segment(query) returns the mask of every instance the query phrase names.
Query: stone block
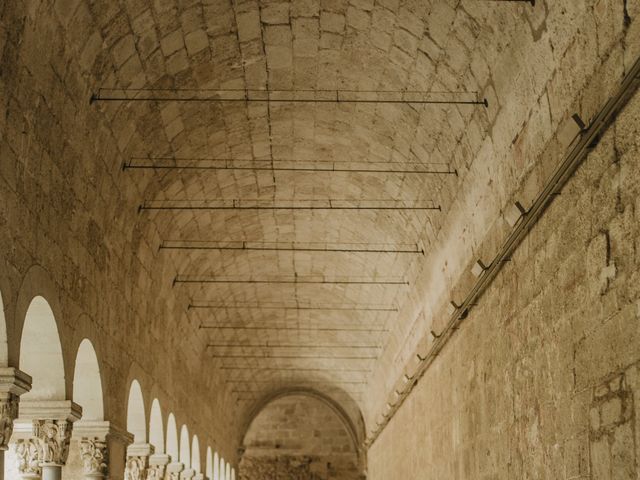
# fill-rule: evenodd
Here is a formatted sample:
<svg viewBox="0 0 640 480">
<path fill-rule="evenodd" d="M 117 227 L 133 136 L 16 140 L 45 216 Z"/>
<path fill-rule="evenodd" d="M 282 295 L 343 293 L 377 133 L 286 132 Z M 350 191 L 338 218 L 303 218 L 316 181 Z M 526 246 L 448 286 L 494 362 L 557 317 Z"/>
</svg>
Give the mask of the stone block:
<svg viewBox="0 0 640 480">
<path fill-rule="evenodd" d="M 345 19 L 344 15 L 326 11 L 323 11 L 320 16 L 320 26 L 323 31 L 327 32 L 338 33 L 338 34 L 343 32 L 345 25 Z"/>
<path fill-rule="evenodd" d="M 199 29 L 191 32 L 184 37 L 184 41 L 186 46 L 187 52 L 190 57 L 205 49 L 209 47 L 209 41 L 207 33 L 203 30 Z"/>
<path fill-rule="evenodd" d="M 161 39 L 160 44 L 163 54 L 167 57 L 171 56 L 178 51 L 184 48 L 184 38 L 181 30 L 176 30 Z"/>
</svg>

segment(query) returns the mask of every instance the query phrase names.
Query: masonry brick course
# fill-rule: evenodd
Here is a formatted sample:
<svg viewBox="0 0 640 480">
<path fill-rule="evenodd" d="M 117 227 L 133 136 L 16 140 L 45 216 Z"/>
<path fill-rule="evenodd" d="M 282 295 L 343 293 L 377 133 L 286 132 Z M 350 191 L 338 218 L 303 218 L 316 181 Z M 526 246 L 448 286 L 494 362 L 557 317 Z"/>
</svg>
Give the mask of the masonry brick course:
<svg viewBox="0 0 640 480">
<path fill-rule="evenodd" d="M 507 2 L 369 0 L 223 1 L 134 0 L 19 0 L 0 3 L 0 285 L 7 326 L 9 365 L 19 366 L 20 336 L 29 299 L 42 293 L 54 305 L 67 373 L 72 371 L 78 343 L 88 336 L 97 347 L 104 381 L 106 417 L 120 425 L 126 424 L 126 397 L 132 378 L 140 380 L 147 405 L 154 394 L 207 444 L 235 463 L 247 416 L 275 389 L 312 383 L 345 409 L 361 443 L 374 427 L 418 342 L 441 327 L 448 302 L 462 298 L 473 282 L 468 268 L 477 258 L 490 258 L 508 231 L 502 215 L 514 198 L 528 206 L 568 148 L 565 128 L 576 111 L 587 122 L 606 101 L 640 53 L 640 5 L 630 0 Z M 366 455 L 368 478 L 634 478 L 639 461 L 637 449 L 638 335 L 638 146 L 640 111 L 637 95 L 526 240 L 483 300 Z M 325 104 L 308 105 L 133 102 L 88 102 L 100 88 L 450 91 L 489 101 L 489 107 Z M 254 393 L 241 400 L 230 383 L 241 375 L 222 368 L 232 362 L 212 359 L 209 343 L 374 344 L 375 361 L 299 361 L 301 367 L 352 367 L 359 372 L 303 375 L 284 370 L 271 374 L 264 367 L 272 360 L 239 362 L 267 383 L 247 381 Z M 459 176 L 338 174 L 296 175 L 285 172 L 122 172 L 124 162 L 145 156 L 164 157 L 341 162 L 401 165 L 415 161 L 454 167 Z M 144 201 L 224 199 L 318 199 L 434 201 L 443 211 L 423 216 L 406 213 L 182 213 L 174 215 L 137 211 Z M 419 245 L 425 256 L 353 254 L 347 257 L 264 252 L 225 256 L 219 252 L 172 253 L 158 249 L 162 241 L 182 239 L 267 242 Z M 396 276 L 409 282 L 408 288 L 295 287 L 184 287 L 172 284 L 176 274 L 207 275 L 353 277 Z M 327 314 L 219 313 L 220 317 L 187 309 L 193 299 L 244 303 L 300 302 L 395 305 L 399 312 L 363 318 L 354 313 Z M 210 331 L 199 327 L 213 319 L 255 327 L 266 321 L 293 328 L 292 332 Z M 303 333 L 295 328 L 328 325 L 376 326 L 380 333 Z M 303 448 L 280 460 L 289 468 L 309 467 Z M 66 374 L 66 389 L 71 397 L 73 375 Z"/>
</svg>

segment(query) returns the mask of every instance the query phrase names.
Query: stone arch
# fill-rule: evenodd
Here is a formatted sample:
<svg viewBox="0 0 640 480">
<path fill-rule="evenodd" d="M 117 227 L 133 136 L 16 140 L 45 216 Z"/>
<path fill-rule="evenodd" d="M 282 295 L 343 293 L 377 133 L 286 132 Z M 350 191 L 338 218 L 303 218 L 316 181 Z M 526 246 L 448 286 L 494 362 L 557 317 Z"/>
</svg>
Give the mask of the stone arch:
<svg viewBox="0 0 640 480">
<path fill-rule="evenodd" d="M 235 470 L 233 467 L 231 470 L 231 480 L 235 480 Z"/>
<path fill-rule="evenodd" d="M 179 461 L 184 464 L 185 469 L 191 468 L 190 442 L 189 439 L 189 431 L 187 425 L 182 425 L 180 434 L 179 455 Z"/>
<path fill-rule="evenodd" d="M 140 383 L 134 379 L 131 384 L 129 392 L 127 408 L 127 430 L 134 435 L 134 443 L 141 444 L 146 443 L 147 439 L 146 418 L 144 403 L 144 400 Z"/>
<path fill-rule="evenodd" d="M 307 388 L 301 387 L 299 388 L 290 388 L 278 390 L 263 398 L 252 410 L 243 426 L 241 438 L 244 439 L 251 425 L 258 415 L 271 403 L 281 398 L 296 395 L 309 397 L 320 401 L 328 406 L 337 416 L 346 429 L 351 439 L 354 448 L 360 458 L 362 453 L 359 444 L 360 444 L 358 431 L 347 413 L 335 400 L 315 390 Z"/>
<path fill-rule="evenodd" d="M 26 313 L 22 331 L 20 346 L 19 368 L 32 376 L 32 390 L 22 396 L 22 400 L 66 400 L 66 392 L 63 353 L 56 319 L 48 302 L 44 297 L 36 296 L 30 303 Z"/>
<path fill-rule="evenodd" d="M 226 464 L 225 460 L 221 456 L 220 460 L 219 473 L 219 480 L 225 480 Z"/>
<path fill-rule="evenodd" d="M 356 478 L 365 471 L 355 429 L 345 411 L 329 397 L 312 390 L 295 388 L 278 391 L 263 400 L 256 410 L 242 439 L 242 453 L 239 465 L 243 477 L 259 476 L 261 472 L 276 468 L 285 475 L 296 476 L 301 474 L 301 468 L 313 471 L 331 466 L 338 478 Z M 230 464 L 223 480 L 231 480 Z M 273 424 L 280 425 L 277 434 L 274 434 Z"/>
<path fill-rule="evenodd" d="M 226 466 L 225 476 L 225 480 L 231 480 L 231 468 L 230 463 L 227 463 Z"/>
<path fill-rule="evenodd" d="M 10 332 L 21 341 L 12 342 L 9 346 L 9 365 L 21 365 L 21 360 L 24 356 L 21 351 L 25 334 L 24 330 L 27 323 L 27 317 L 35 299 L 40 297 L 45 299 L 52 316 L 55 320 L 56 328 L 56 338 L 58 343 L 67 345 L 71 337 L 67 337 L 66 332 L 63 313 L 58 286 L 51 278 L 47 270 L 38 265 L 32 265 L 22 279 L 12 310 L 13 319 L 5 318 L 12 321 Z M 73 363 L 76 350 L 64 348 L 62 352 L 64 371 L 67 372 Z M 65 399 L 70 397 L 72 385 L 65 382 Z"/>
<path fill-rule="evenodd" d="M 177 426 L 174 414 L 173 413 L 169 413 L 167 421 L 166 438 L 166 452 L 171 458 L 171 462 L 179 462 L 179 447 L 177 431 Z"/>
<path fill-rule="evenodd" d="M 85 338 L 81 342 L 77 352 L 74 371 L 73 386 L 73 400 L 83 408 L 83 420 L 104 420 L 104 403 L 101 374 L 98 359 L 93 345 L 90 340 Z"/>
<path fill-rule="evenodd" d="M 210 446 L 208 446 L 206 451 L 205 470 L 205 475 L 208 479 L 212 480 L 214 478 L 213 475 L 213 461 L 212 450 Z"/>
<path fill-rule="evenodd" d="M 201 473 L 201 464 L 200 453 L 199 440 L 197 435 L 193 435 L 191 447 L 191 468 L 197 473 Z"/>
<path fill-rule="evenodd" d="M 214 454 L 213 463 L 213 474 L 212 479 L 215 480 L 220 480 L 219 474 L 220 468 L 220 458 L 218 453 L 217 450 Z"/>
<path fill-rule="evenodd" d="M 149 425 L 149 443 L 154 446 L 156 455 L 165 453 L 165 445 L 164 430 L 162 412 L 159 400 L 155 398 L 152 403 L 151 407 Z"/>
</svg>

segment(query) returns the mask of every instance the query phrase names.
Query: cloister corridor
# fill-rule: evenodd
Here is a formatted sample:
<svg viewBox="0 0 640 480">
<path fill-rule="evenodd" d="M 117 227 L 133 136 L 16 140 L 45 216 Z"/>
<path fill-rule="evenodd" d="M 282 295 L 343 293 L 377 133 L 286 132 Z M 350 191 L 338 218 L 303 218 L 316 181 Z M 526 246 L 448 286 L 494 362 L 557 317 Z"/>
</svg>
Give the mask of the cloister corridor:
<svg viewBox="0 0 640 480">
<path fill-rule="evenodd" d="M 640 480 L 640 0 L 0 0 L 0 480 Z"/>
</svg>

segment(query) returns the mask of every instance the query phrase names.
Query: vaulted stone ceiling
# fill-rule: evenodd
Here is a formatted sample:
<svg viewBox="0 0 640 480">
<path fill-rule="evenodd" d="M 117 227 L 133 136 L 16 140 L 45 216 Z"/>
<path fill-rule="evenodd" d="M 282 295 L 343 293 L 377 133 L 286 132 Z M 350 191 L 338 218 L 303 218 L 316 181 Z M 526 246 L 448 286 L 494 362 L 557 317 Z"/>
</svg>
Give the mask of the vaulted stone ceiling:
<svg viewBox="0 0 640 480">
<path fill-rule="evenodd" d="M 94 148 L 112 159 L 113 182 L 100 187 L 113 210 L 105 215 L 129 232 L 128 238 L 106 237 L 110 252 L 132 248 L 136 259 L 130 270 L 131 294 L 151 295 L 156 305 L 152 311 L 169 318 L 155 321 L 160 329 L 183 338 L 225 380 L 219 383 L 246 414 L 272 392 L 293 387 L 311 387 L 335 399 L 359 422 L 361 409 L 376 414 L 370 394 L 386 392 L 394 363 L 401 364 L 408 334 L 425 330 L 421 311 L 437 307 L 425 303 L 424 283 L 457 246 L 468 246 L 457 261 L 458 269 L 469 256 L 483 221 L 498 211 L 510 191 L 503 179 L 517 179 L 525 165 L 505 162 L 505 154 L 534 105 L 558 58 L 535 58 L 566 48 L 570 35 L 536 44 L 544 32 L 578 29 L 593 2 L 528 3 L 469 0 L 357 0 L 249 1 L 245 2 L 157 0 L 69 2 L 55 5 L 68 28 L 64 44 L 78 79 L 78 91 L 68 94 L 75 99 L 121 92 L 140 97 L 155 89 L 163 101 L 94 101 L 90 108 L 98 114 Z M 431 91 L 431 99 L 488 100 L 488 106 L 363 103 L 176 102 L 176 96 L 211 95 L 238 89 L 285 91 L 284 95 L 306 95 L 300 91 Z M 438 210 L 241 210 L 149 210 L 140 206 L 321 206 L 332 200 L 332 206 L 431 206 Z M 121 169 L 121 164 L 147 165 L 275 167 L 271 170 L 233 169 Z M 166 249 L 163 242 L 198 242 L 200 246 L 254 245 L 264 250 Z M 300 167 L 388 170 L 384 172 L 293 172 L 275 168 Z M 272 251 L 268 247 L 305 249 L 413 250 L 409 253 L 301 251 Z M 489 143 L 494 157 L 475 167 L 471 162 Z M 219 283 L 181 283 L 185 277 L 219 279 Z M 487 143 L 499 114 L 504 127 Z M 489 198 L 496 200 L 491 210 L 473 212 Z M 456 171 L 458 175 L 415 173 L 411 170 Z M 202 304 L 234 308 L 189 308 Z M 579 19 L 563 27 L 563 18 Z M 522 61 L 525 48 L 531 60 Z"/>
<path fill-rule="evenodd" d="M 505 67 L 501 54 L 540 13 L 527 5 L 498 5 L 493 2 L 463 1 L 375 2 L 365 1 L 231 2 L 98 2 L 90 14 L 111 44 L 112 73 L 96 72 L 95 93 L 108 96 L 107 88 L 127 89 L 127 95 L 141 95 L 137 89 L 159 89 L 156 97 L 197 96 L 208 90 L 247 89 L 299 92 L 306 90 L 457 92 L 431 95 L 430 99 L 489 100 L 489 109 L 481 105 L 430 105 L 369 103 L 155 102 L 96 102 L 95 107 L 107 116 L 122 145 L 124 160 L 137 165 L 190 165 L 221 165 L 204 159 L 252 160 L 232 165 L 291 167 L 455 171 L 465 172 L 499 107 L 491 71 L 495 64 Z M 210 205 L 210 201 L 238 202 L 242 205 L 312 205 L 345 199 L 349 205 L 438 206 L 441 210 L 258 210 L 142 210 L 136 219 L 136 233 L 140 239 L 139 256 L 162 285 L 161 297 L 175 297 L 186 319 L 196 325 L 200 343 L 227 380 L 226 385 L 247 409 L 273 390 L 302 385 L 325 392 L 350 407 L 355 419 L 377 360 L 384 352 L 395 357 L 399 344 L 392 339 L 415 322 L 415 314 L 399 315 L 426 259 L 423 253 L 345 253 L 313 252 L 156 249 L 165 241 L 201 242 L 205 245 L 250 242 L 266 247 L 411 250 L 428 251 L 448 213 L 464 176 L 413 173 L 311 172 L 232 170 L 128 170 L 120 179 L 138 190 L 126 200 L 129 206 Z M 88 41 L 80 53 L 92 59 L 104 45 Z M 223 283 L 173 283 L 177 277 L 218 279 Z M 334 307 L 340 310 L 279 309 L 283 307 Z M 232 308 L 187 308 L 201 303 Z M 361 311 L 348 308 L 394 311 Z"/>
<path fill-rule="evenodd" d="M 117 71 L 95 87 L 174 89 L 224 89 L 402 91 L 466 92 L 434 98 L 475 99 L 490 95 L 485 64 L 474 75 L 470 60 L 476 51 L 490 52 L 496 42 L 495 16 L 509 18 L 525 9 L 509 7 L 500 13 L 494 6 L 472 2 L 466 6 L 453 2 L 417 2 L 407 5 L 335 2 L 238 2 L 141 3 L 126 7 L 123 36 L 113 47 Z M 198 326 L 224 325 L 224 329 L 200 329 L 210 356 L 223 371 L 238 399 L 250 405 L 270 390 L 304 384 L 332 394 L 343 404 L 348 398 L 360 402 L 376 360 L 387 346 L 390 332 L 403 320 L 395 310 L 405 302 L 424 254 L 185 250 L 162 250 L 153 261 L 173 264 L 163 279 L 167 295 L 176 295 L 183 306 L 202 303 L 268 308 L 192 309 L 187 313 Z M 459 167 L 451 155 L 470 122 L 482 136 L 490 120 L 484 106 L 422 106 L 406 104 L 357 104 L 167 102 L 97 103 L 96 107 L 134 131 L 126 146 L 126 156 L 181 159 L 181 165 L 204 165 L 194 159 L 274 160 L 276 165 L 347 168 L 450 171 Z M 141 194 L 131 200 L 144 205 L 175 205 L 175 201 L 240 200 L 249 205 L 284 205 L 341 200 L 394 204 L 442 206 L 443 211 L 312 211 L 304 210 L 250 211 L 141 211 L 138 221 L 140 235 L 153 251 L 162 241 L 253 242 L 259 245 L 349 249 L 358 248 L 423 251 L 430 243 L 457 187 L 457 176 L 404 173 L 307 173 L 279 171 L 128 170 L 123 181 L 137 183 Z M 171 285 L 175 276 L 261 281 L 293 279 L 329 284 L 228 283 Z M 341 310 L 279 310 L 278 306 L 334 307 Z M 108 26 L 120 17 L 114 12 L 98 12 Z M 330 284 L 334 281 L 390 282 L 395 284 Z M 351 311 L 347 308 L 378 309 L 395 311 Z M 139 165 L 158 161 L 133 160 Z"/>
</svg>

